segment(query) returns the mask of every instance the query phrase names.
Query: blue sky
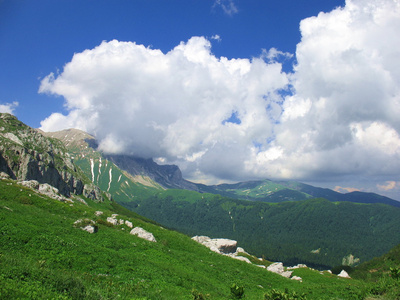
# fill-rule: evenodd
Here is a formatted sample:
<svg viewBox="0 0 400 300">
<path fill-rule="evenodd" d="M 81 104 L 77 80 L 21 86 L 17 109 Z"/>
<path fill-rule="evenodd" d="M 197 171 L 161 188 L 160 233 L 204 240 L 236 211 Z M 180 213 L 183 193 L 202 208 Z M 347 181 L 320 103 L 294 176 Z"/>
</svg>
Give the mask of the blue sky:
<svg viewBox="0 0 400 300">
<path fill-rule="evenodd" d="M 282 51 L 294 53 L 296 45 L 300 40 L 299 23 L 303 18 L 316 15 L 321 11 L 328 11 L 345 3 L 337 0 L 265 1 L 237 1 L 231 2 L 238 11 L 225 11 L 223 5 L 229 9 L 230 1 L 221 1 L 221 5 L 212 0 L 190 0 L 172 1 L 154 0 L 114 1 L 38 0 L 1 0 L 0 5 L 0 81 L 2 87 L 0 91 L 0 103 L 8 103 L 16 101 L 20 104 L 14 112 L 21 120 L 34 127 L 40 127 L 40 122 L 52 112 L 62 110 L 62 102 L 37 93 L 40 83 L 40 79 L 52 72 L 62 69 L 65 64 L 70 61 L 74 53 L 93 48 L 105 40 L 133 41 L 137 43 L 167 52 L 177 45 L 193 36 L 211 37 L 217 35 L 221 37 L 221 42 L 214 42 L 212 50 L 215 55 L 231 58 L 249 58 L 260 55 L 263 49 L 274 47 Z"/>
<path fill-rule="evenodd" d="M 399 83 L 400 39 L 397 33 L 400 23 L 400 4 L 394 0 L 300 1 L 185 0 L 179 1 L 144 0 L 126 1 L 67 1 L 0 0 L 0 110 L 13 112 L 20 120 L 33 127 L 51 131 L 72 127 L 83 129 L 96 135 L 104 151 L 154 157 L 159 163 L 177 163 L 187 179 L 209 183 L 262 178 L 299 180 L 344 191 L 359 190 L 375 192 L 399 199 L 400 161 Z"/>
</svg>

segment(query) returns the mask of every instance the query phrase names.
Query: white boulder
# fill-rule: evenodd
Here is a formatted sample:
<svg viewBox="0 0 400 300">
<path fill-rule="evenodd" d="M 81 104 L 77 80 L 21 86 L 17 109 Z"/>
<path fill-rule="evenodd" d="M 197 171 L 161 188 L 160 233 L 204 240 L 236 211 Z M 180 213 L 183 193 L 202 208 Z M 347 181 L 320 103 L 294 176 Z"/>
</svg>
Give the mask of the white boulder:
<svg viewBox="0 0 400 300">
<path fill-rule="evenodd" d="M 118 224 L 118 220 L 112 217 L 107 217 L 107 222 L 112 224 L 113 225 L 117 225 Z"/>
<path fill-rule="evenodd" d="M 283 264 L 284 263 L 278 262 L 276 262 L 267 267 L 267 270 L 271 272 L 275 273 L 287 278 L 290 278 L 292 271 L 285 271 Z"/>
<path fill-rule="evenodd" d="M 277 263 L 274 263 L 267 267 L 267 270 L 275 273 L 282 274 L 280 273 L 284 272 L 284 270 L 283 263 L 279 262 L 275 262 Z"/>
<path fill-rule="evenodd" d="M 135 235 L 141 238 L 152 242 L 156 242 L 156 240 L 152 233 L 149 232 L 140 227 L 134 227 L 130 232 L 130 234 Z"/>
<path fill-rule="evenodd" d="M 298 276 L 294 276 L 290 278 L 293 280 L 296 280 L 302 282 L 302 278 Z"/>
<path fill-rule="evenodd" d="M 191 238 L 207 247 L 211 250 L 218 253 L 223 254 L 228 254 L 235 253 L 237 250 L 237 241 L 233 240 L 220 238 L 214 239 L 212 239 L 206 236 L 196 236 Z"/>
<path fill-rule="evenodd" d="M 243 261 L 247 263 L 251 264 L 251 261 L 247 258 L 242 256 L 230 255 L 229 256 L 235 259 Z"/>
<path fill-rule="evenodd" d="M 345 278 L 351 278 L 348 273 L 344 270 L 343 270 L 336 276 L 340 277 Z"/>
<path fill-rule="evenodd" d="M 125 221 L 125 225 L 129 227 L 129 228 L 133 228 L 133 226 L 132 222 L 131 222 L 127 220 Z"/>
<path fill-rule="evenodd" d="M 81 229 L 90 233 L 95 233 L 97 232 L 97 228 L 95 226 L 91 225 L 87 225 L 87 226 L 81 228 Z"/>
</svg>

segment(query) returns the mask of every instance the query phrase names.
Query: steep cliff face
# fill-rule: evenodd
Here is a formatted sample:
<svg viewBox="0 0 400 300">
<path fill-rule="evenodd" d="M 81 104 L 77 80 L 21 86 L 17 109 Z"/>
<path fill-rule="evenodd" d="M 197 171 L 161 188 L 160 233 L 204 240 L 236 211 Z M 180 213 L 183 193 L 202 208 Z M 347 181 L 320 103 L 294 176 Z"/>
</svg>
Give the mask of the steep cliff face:
<svg viewBox="0 0 400 300">
<path fill-rule="evenodd" d="M 82 174 L 74 165 L 72 161 L 61 142 L 57 140 L 47 138 L 38 131 L 33 129 L 19 121 L 17 118 L 9 114 L 0 114 L 0 172 L 5 172 L 13 179 L 22 181 L 29 180 L 35 180 L 41 183 L 46 183 L 58 189 L 60 193 L 68 197 L 72 194 L 80 195 L 83 194 L 91 195 L 99 193 L 92 193 L 94 188 L 85 185 Z M 103 200 L 102 197 L 94 199 L 95 200 Z"/>
<path fill-rule="evenodd" d="M 182 174 L 178 166 L 174 165 L 159 165 L 152 160 L 154 159 L 146 159 L 137 157 L 130 155 L 106 155 L 106 158 L 111 161 L 120 168 L 133 175 L 142 175 L 147 176 L 164 187 L 165 188 L 173 188 L 193 190 L 197 191 L 198 189 L 196 185 L 182 178 Z"/>
</svg>

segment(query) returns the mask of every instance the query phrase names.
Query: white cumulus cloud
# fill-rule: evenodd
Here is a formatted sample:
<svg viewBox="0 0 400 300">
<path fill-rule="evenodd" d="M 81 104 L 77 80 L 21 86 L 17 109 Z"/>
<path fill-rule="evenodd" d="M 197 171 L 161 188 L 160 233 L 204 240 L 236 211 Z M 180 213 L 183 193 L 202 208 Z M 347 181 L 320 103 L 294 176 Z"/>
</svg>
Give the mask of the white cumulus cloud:
<svg viewBox="0 0 400 300">
<path fill-rule="evenodd" d="M 368 0 L 349 0 L 344 7 L 303 20 L 300 25 L 302 37 L 301 42 L 297 45 L 296 56 L 297 61 L 291 79 L 293 93 L 285 99 L 279 125 L 274 127 L 275 139 L 270 147 L 278 147 L 283 150 L 279 157 L 269 162 L 268 167 L 274 171 L 269 174 L 264 166 L 254 163 L 264 153 L 269 154 L 270 149 L 264 149 L 249 158 L 249 163 L 253 162 L 252 170 L 272 176 L 278 172 L 296 178 L 309 178 L 314 180 L 328 176 L 332 178 L 350 175 L 381 176 L 392 174 L 399 176 L 400 158 L 400 73 L 400 36 L 395 28 L 400 28 L 400 2 L 391 0 L 372 1 Z"/>
<path fill-rule="evenodd" d="M 288 76 L 281 71 L 281 65 L 272 61 L 267 63 L 262 58 L 246 59 L 228 59 L 224 57 L 217 58 L 212 54 L 210 41 L 202 37 L 193 37 L 188 42 L 183 42 L 167 53 L 130 42 L 111 41 L 105 42 L 93 49 L 76 54 L 57 78 L 53 73 L 43 79 L 40 88 L 40 92 L 60 95 L 64 97 L 69 114 L 65 115 L 54 113 L 41 123 L 41 128 L 46 131 L 59 130 L 66 127 L 75 127 L 95 134 L 100 142 L 100 148 L 106 152 L 121 153 L 131 153 L 138 156 L 163 158 L 170 162 L 177 162 L 186 167 L 189 174 L 203 172 L 219 177 L 231 177 L 230 173 L 240 172 L 245 159 L 253 142 L 263 143 L 271 134 L 273 125 L 270 121 L 271 111 L 266 110 L 267 106 L 279 106 L 283 99 L 279 96 L 278 90 L 288 87 Z M 233 113 L 238 121 L 228 122 Z"/>
<path fill-rule="evenodd" d="M 0 104 L 0 113 L 5 113 L 14 114 L 14 111 L 19 104 L 17 101 L 13 101 L 15 102 L 9 103 Z"/>
</svg>

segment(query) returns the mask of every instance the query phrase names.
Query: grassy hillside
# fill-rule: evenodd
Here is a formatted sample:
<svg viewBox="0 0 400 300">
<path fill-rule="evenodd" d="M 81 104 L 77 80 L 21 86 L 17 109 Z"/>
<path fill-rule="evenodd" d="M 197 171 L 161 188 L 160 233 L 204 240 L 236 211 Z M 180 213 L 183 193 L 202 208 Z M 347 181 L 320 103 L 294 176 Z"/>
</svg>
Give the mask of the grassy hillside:
<svg viewBox="0 0 400 300">
<path fill-rule="evenodd" d="M 358 204 L 346 202 L 332 202 L 322 199 L 313 199 L 296 202 L 269 203 L 239 200 L 223 197 L 219 195 L 205 194 L 181 190 L 166 190 L 141 201 L 121 202 L 124 206 L 164 225 L 190 235 L 202 234 L 214 237 L 222 237 L 236 239 L 239 244 L 253 253 L 273 261 L 282 261 L 288 265 L 302 263 L 322 269 L 330 268 L 342 264 L 343 258 L 351 254 L 363 262 L 381 255 L 400 243 L 400 237 L 398 229 L 400 225 L 400 209 L 390 206 L 378 204 Z"/>
<path fill-rule="evenodd" d="M 339 278 L 334 275 L 306 269 L 295 270 L 294 275 L 303 277 L 303 283 L 285 278 L 261 268 L 217 254 L 177 232 L 168 230 L 146 220 L 112 202 L 94 203 L 87 199 L 88 206 L 76 201 L 72 203 L 64 203 L 44 197 L 11 181 L 0 180 L 0 298 L 5 299 L 230 299 L 232 284 L 243 287 L 246 299 L 263 299 L 265 294 L 272 294 L 272 289 L 284 296 L 286 288 L 287 294 L 305 294 L 307 299 L 346 299 L 363 298 L 370 288 L 363 281 Z M 153 233 L 158 242 L 153 243 L 129 234 L 129 228 L 125 225 L 112 225 L 106 222 L 106 218 L 117 212 L 121 219 L 127 220 Z M 99 231 L 92 235 L 73 224 L 77 219 L 90 219 L 96 222 Z M 95 216 L 95 210 L 104 212 L 101 216 Z"/>
<path fill-rule="evenodd" d="M 351 272 L 352 277 L 364 280 L 370 285 L 369 291 L 370 297 L 374 297 L 377 299 L 400 299 L 400 245 L 397 245 L 388 252 L 381 256 L 373 259 L 360 265 Z"/>
</svg>

